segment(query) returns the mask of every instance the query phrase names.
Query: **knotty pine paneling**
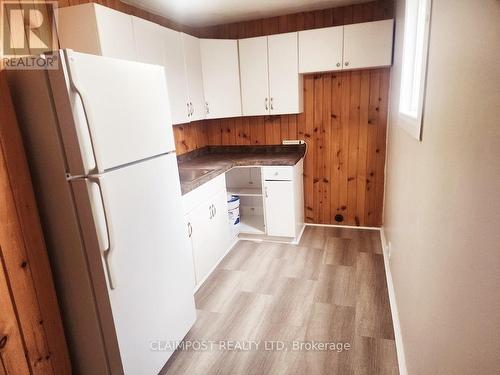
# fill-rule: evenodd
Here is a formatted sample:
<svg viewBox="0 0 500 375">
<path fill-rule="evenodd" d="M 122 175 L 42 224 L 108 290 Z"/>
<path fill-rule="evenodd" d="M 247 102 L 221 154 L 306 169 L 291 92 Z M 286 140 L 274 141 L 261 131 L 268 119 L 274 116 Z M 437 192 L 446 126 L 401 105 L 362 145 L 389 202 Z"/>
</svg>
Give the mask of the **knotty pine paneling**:
<svg viewBox="0 0 500 375">
<path fill-rule="evenodd" d="M 387 111 L 388 69 L 305 76 L 305 112 L 298 115 L 249 117 L 204 121 L 174 126 L 177 153 L 181 154 L 206 145 L 233 144 L 275 144 L 284 139 L 306 139 L 309 150 L 305 162 L 305 200 L 307 221 L 317 223 L 335 223 L 334 216 L 338 213 L 344 215 L 344 224 L 375 226 L 381 225 L 384 184 L 385 142 Z M 187 27 L 116 0 L 98 0 L 97 3 L 152 21 L 167 27 L 201 37 L 214 38 L 241 38 L 385 19 L 393 17 L 393 0 L 375 1 L 363 4 L 287 15 L 202 28 Z M 59 6 L 63 7 L 87 2 L 87 0 L 59 0 Z M 30 51 L 19 51 L 20 56 Z"/>
<path fill-rule="evenodd" d="M 244 117 L 201 121 L 174 127 L 178 155 L 206 145 L 280 144 L 283 139 L 305 139 L 308 149 L 304 165 L 304 184 L 306 221 L 312 223 L 335 224 L 334 215 L 341 214 L 344 218 L 343 225 L 380 226 L 382 222 L 385 155 L 389 77 L 389 68 L 304 75 L 304 113 L 294 115 Z M 211 38 L 241 38 L 386 19 L 393 17 L 393 1 L 376 1 L 363 4 L 295 14 L 209 27 L 195 30 L 197 36 Z"/>
<path fill-rule="evenodd" d="M 71 367 L 50 266 L 36 204 L 27 162 L 18 126 L 4 72 L 0 72 L 0 203 L 0 260 L 0 337 L 2 341 L 0 348 L 0 368 L 3 364 L 6 374 L 71 374 Z M 5 282 L 9 292 L 5 294 Z"/>
</svg>

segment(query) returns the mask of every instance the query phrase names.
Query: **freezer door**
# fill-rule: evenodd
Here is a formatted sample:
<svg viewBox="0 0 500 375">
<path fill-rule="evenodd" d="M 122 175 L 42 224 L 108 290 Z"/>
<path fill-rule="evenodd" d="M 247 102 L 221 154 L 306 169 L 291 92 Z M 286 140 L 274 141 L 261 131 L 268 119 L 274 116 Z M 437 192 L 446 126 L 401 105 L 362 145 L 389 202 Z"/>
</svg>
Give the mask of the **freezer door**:
<svg viewBox="0 0 500 375">
<path fill-rule="evenodd" d="M 64 143 L 78 144 L 80 149 L 73 147 L 65 147 L 67 153 L 78 152 L 80 157 L 86 161 L 83 172 L 70 170 L 71 175 L 100 173 L 112 168 L 175 150 L 171 118 L 164 69 L 160 66 L 73 52 L 65 49 L 66 76 L 76 131 L 76 137 L 89 139 L 64 139 Z M 73 126 L 63 121 L 60 126 Z M 68 132 L 62 131 L 63 138 Z M 59 86 L 53 84 L 58 91 Z"/>
<path fill-rule="evenodd" d="M 99 249 L 86 249 L 93 252 L 100 251 L 102 269 L 106 275 L 106 282 L 123 370 L 127 374 L 157 374 L 176 348 L 165 343 L 181 341 L 196 319 L 196 312 L 193 294 L 194 276 L 192 256 L 182 211 L 181 195 L 175 154 L 169 154 L 111 171 L 98 176 L 72 181 L 75 197 L 82 212 L 81 219 L 85 243 L 98 243 Z M 84 207 L 91 207 L 93 223 L 89 226 Z"/>
</svg>

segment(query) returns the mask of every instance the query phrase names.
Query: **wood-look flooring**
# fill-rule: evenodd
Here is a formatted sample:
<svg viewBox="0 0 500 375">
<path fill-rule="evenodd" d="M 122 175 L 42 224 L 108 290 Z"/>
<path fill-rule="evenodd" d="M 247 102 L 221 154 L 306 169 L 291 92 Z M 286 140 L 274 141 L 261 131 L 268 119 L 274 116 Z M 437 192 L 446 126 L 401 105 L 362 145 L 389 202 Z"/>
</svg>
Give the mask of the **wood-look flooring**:
<svg viewBox="0 0 500 375">
<path fill-rule="evenodd" d="M 163 374 L 260 374 L 349 374 L 390 375 L 398 373 L 393 327 L 390 311 L 379 231 L 343 228 L 307 227 L 299 246 L 283 244 L 240 241 L 226 257 L 195 295 L 199 319 L 184 340 L 194 342 L 217 342 L 212 350 L 177 350 L 164 368 Z M 351 349 L 342 352 L 328 351 L 264 350 L 264 342 L 278 341 L 293 350 L 293 342 L 323 342 L 350 343 Z M 259 342 L 258 350 L 224 350 L 219 344 L 228 340 L 238 343 Z"/>
</svg>

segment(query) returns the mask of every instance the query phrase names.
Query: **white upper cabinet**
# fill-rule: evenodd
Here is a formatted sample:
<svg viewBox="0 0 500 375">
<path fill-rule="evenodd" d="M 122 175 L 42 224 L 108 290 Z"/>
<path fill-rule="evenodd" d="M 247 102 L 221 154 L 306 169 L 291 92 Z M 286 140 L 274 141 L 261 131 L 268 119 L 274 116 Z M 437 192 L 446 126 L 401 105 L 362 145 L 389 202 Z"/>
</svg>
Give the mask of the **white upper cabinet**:
<svg viewBox="0 0 500 375">
<path fill-rule="evenodd" d="M 200 47 L 200 40 L 197 38 L 187 34 L 182 33 L 182 38 L 184 53 L 184 59 L 187 77 L 187 83 L 189 98 L 189 102 L 188 106 L 190 110 L 189 115 L 189 120 L 192 121 L 200 120 L 206 118 L 206 107 L 203 88 L 203 82 Z"/>
<path fill-rule="evenodd" d="M 242 111 L 244 116 L 273 114 L 298 113 L 302 111 L 302 79 L 299 75 L 298 68 L 297 32 L 269 36 L 241 39 L 239 41 L 240 70 L 242 101 Z"/>
<path fill-rule="evenodd" d="M 260 37 L 248 38 L 239 40 L 239 56 L 240 68 L 241 90 L 242 112 L 244 116 L 261 115 L 269 114 L 269 86 L 268 71 L 267 44 L 268 40 L 266 36 Z"/>
<path fill-rule="evenodd" d="M 70 48 L 76 51 L 116 58 L 131 60 L 135 60 L 136 56 L 133 27 L 132 22 L 132 16 L 114 10 L 94 3 L 88 3 L 76 6 L 61 8 L 57 10 L 58 15 L 57 19 L 57 23 L 59 42 L 61 48 Z"/>
<path fill-rule="evenodd" d="M 200 39 L 201 58 L 202 64 L 204 94 L 206 103 L 207 118 L 218 118 L 242 116 L 238 54 L 238 44 L 237 40 L 208 39 Z"/>
<path fill-rule="evenodd" d="M 172 120 L 173 124 L 179 124 L 189 122 L 191 118 L 190 114 L 188 89 L 186 68 L 184 58 L 183 42 L 181 33 L 167 28 L 162 28 L 164 50 L 165 56 L 165 72 L 167 79 L 167 85 L 169 93 L 169 98 L 171 109 Z"/>
<path fill-rule="evenodd" d="M 163 34 L 163 28 L 159 25 L 149 21 L 133 16 L 132 20 L 137 58 L 137 61 L 145 63 L 161 65 L 163 66 L 165 62 L 165 48 Z"/>
<path fill-rule="evenodd" d="M 160 65 L 164 66 L 173 124 L 177 124 L 189 122 L 190 118 L 188 108 L 189 99 L 187 89 L 187 80 L 184 62 L 181 33 L 165 28 L 159 25 L 137 17 L 132 17 L 137 55 L 137 60 L 141 62 Z"/>
<path fill-rule="evenodd" d="M 358 69 L 385 66 L 390 66 L 392 61 L 393 29 L 393 20 L 387 20 L 354 24 L 342 26 L 308 30 L 299 32 L 299 73 L 308 73 L 352 69 Z"/>
<path fill-rule="evenodd" d="M 309 73 L 325 71 L 341 70 L 343 63 L 343 48 L 344 26 L 331 27 L 301 31 L 298 32 L 299 46 L 299 73 Z"/>
<path fill-rule="evenodd" d="M 348 25 L 344 26 L 344 57 L 343 59 L 344 69 L 355 69 L 371 67 L 386 66 L 391 65 L 392 57 L 393 31 L 393 19 Z"/>
<path fill-rule="evenodd" d="M 293 32 L 268 36 L 268 53 L 269 75 L 269 106 L 270 114 L 276 114 L 297 113 L 302 112 L 302 78 L 299 74 L 298 67 L 298 63 L 297 32 Z"/>
</svg>

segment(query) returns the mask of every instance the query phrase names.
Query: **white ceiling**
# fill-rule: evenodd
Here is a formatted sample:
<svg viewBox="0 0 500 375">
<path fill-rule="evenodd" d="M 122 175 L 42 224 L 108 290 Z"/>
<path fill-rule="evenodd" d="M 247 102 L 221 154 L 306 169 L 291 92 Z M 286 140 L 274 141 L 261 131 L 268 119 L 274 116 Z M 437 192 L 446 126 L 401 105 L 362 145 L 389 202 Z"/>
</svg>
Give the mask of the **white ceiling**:
<svg viewBox="0 0 500 375">
<path fill-rule="evenodd" d="M 294 13 L 304 11 L 322 9 L 366 2 L 370 0 L 122 0 L 125 2 L 140 8 L 165 17 L 179 23 L 191 26 L 204 26 L 229 23 L 275 16 Z"/>
</svg>

